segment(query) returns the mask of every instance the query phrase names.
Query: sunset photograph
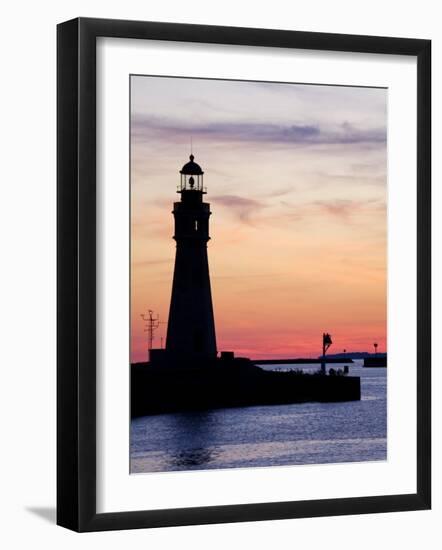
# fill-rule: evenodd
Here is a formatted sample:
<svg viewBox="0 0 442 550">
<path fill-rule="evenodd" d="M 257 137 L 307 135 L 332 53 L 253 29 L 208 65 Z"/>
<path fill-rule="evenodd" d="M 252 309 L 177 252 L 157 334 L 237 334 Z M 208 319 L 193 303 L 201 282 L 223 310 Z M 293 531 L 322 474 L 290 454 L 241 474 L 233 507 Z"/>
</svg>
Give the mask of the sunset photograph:
<svg viewBox="0 0 442 550">
<path fill-rule="evenodd" d="M 312 84 L 199 79 L 134 75 L 130 76 L 131 318 L 130 339 L 131 399 L 130 473 L 281 466 L 387 460 L 387 89 Z"/>
</svg>

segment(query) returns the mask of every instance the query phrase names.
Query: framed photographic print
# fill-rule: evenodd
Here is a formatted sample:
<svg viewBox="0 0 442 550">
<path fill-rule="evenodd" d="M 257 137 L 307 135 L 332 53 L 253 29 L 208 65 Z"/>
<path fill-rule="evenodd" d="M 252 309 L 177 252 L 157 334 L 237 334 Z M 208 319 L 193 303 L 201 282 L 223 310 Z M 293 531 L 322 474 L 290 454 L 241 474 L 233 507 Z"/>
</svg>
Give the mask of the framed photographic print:
<svg viewBox="0 0 442 550">
<path fill-rule="evenodd" d="M 426 40 L 81 18 L 58 25 L 58 524 L 77 531 L 91 531 L 427 509 L 431 506 L 430 386 L 430 42 Z"/>
</svg>

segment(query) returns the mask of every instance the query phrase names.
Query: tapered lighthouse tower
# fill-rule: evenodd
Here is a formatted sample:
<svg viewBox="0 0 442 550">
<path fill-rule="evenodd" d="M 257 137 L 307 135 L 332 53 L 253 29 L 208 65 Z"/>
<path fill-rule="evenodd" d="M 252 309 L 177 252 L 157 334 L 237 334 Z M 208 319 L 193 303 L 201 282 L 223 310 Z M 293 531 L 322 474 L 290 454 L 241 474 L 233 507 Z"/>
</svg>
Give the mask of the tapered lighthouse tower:
<svg viewBox="0 0 442 550">
<path fill-rule="evenodd" d="M 176 253 L 171 300 L 167 331 L 166 354 L 178 362 L 196 361 L 215 358 L 217 353 L 215 329 L 208 262 L 207 244 L 210 239 L 209 230 L 210 205 L 202 200 L 206 190 L 203 183 L 203 170 L 194 160 L 194 156 L 190 154 L 190 161 L 180 170 L 181 178 L 177 191 L 181 196 L 180 202 L 175 202 L 173 212 L 175 225 L 174 236 L 176 243 Z"/>
</svg>

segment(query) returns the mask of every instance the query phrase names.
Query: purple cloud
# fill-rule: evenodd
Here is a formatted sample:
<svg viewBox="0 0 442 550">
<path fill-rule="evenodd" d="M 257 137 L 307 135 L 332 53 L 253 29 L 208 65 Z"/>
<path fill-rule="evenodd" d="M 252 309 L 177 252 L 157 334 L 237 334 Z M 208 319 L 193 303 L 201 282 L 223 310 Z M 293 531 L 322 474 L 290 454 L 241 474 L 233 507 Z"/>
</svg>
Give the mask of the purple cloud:
<svg viewBox="0 0 442 550">
<path fill-rule="evenodd" d="M 346 122 L 330 127 L 321 127 L 317 124 L 283 124 L 240 122 L 218 122 L 204 123 L 196 122 L 191 124 L 182 122 L 142 116 L 134 116 L 132 124 L 132 136 L 136 139 L 143 139 L 154 134 L 171 139 L 175 136 L 190 135 L 204 139 L 214 139 L 222 141 L 265 142 L 273 143 L 315 145 L 352 144 L 384 144 L 386 140 L 386 128 L 358 128 Z"/>
</svg>

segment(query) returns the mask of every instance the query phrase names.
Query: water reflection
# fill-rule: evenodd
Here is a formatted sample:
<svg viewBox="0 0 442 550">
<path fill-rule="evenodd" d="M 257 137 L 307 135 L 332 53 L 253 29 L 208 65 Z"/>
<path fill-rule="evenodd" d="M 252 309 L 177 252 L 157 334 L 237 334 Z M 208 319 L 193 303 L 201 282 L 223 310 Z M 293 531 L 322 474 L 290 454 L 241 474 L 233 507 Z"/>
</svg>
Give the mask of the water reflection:
<svg viewBox="0 0 442 550">
<path fill-rule="evenodd" d="M 210 442 L 213 441 L 216 430 L 216 417 L 212 411 L 199 411 L 174 415 L 171 423 L 172 433 L 176 435 L 170 440 L 169 455 L 169 463 L 172 469 L 196 466 L 202 466 L 206 465 L 216 458 L 217 454 L 215 449 L 211 446 Z"/>
<path fill-rule="evenodd" d="M 179 468 L 181 467 L 200 466 L 208 464 L 214 458 L 212 450 L 201 448 L 199 449 L 195 449 L 187 450 L 176 453 L 171 456 L 170 464 Z"/>
<path fill-rule="evenodd" d="M 298 464 L 317 464 L 385 460 L 387 455 L 387 425 L 386 402 L 387 374 L 386 369 L 367 369 L 355 363 L 351 368 L 353 374 L 361 377 L 362 401 L 331 403 L 311 403 L 235 408 L 149 416 L 133 419 L 131 426 L 131 473 L 204 470 L 228 468 L 293 465 Z"/>
</svg>

